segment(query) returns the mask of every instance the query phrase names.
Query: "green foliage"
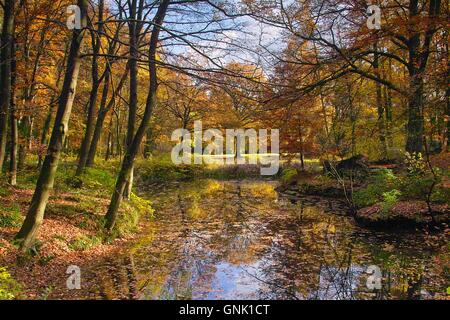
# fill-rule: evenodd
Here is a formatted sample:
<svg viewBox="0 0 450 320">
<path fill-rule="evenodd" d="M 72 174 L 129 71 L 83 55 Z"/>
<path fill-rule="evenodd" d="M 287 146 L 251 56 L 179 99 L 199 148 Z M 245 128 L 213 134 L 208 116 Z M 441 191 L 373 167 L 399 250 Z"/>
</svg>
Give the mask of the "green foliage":
<svg viewBox="0 0 450 320">
<path fill-rule="evenodd" d="M 102 243 L 102 238 L 98 236 L 94 235 L 95 236 L 89 236 L 81 235 L 74 240 L 70 242 L 68 246 L 73 250 L 78 251 L 83 251 Z"/>
<path fill-rule="evenodd" d="M 424 173 L 426 169 L 426 164 L 421 153 L 411 153 L 406 152 L 405 155 L 405 159 L 404 161 L 407 168 L 407 170 L 410 175 L 420 175 Z"/>
<path fill-rule="evenodd" d="M 9 195 L 11 193 L 7 186 L 6 185 L 0 184 L 0 197 L 4 197 Z"/>
<path fill-rule="evenodd" d="M 363 207 L 370 206 L 376 203 L 384 200 L 384 194 L 389 192 L 397 186 L 398 182 L 398 178 L 393 174 L 392 170 L 386 169 L 380 169 L 375 172 L 375 174 L 370 177 L 367 187 L 357 191 L 353 194 L 355 205 L 358 207 Z"/>
<path fill-rule="evenodd" d="M 31 188 L 35 187 L 38 178 L 39 172 L 36 170 L 24 171 L 23 169 L 17 177 L 17 184 L 19 187 L 26 188 Z"/>
<path fill-rule="evenodd" d="M 0 267 L 0 300 L 11 300 L 16 299 L 19 295 L 21 291 L 21 287 L 19 283 L 13 278 L 7 270 L 6 268 L 2 267 Z"/>
<path fill-rule="evenodd" d="M 40 297 L 40 300 L 48 300 L 49 296 L 53 293 L 54 289 L 54 287 L 53 286 L 49 286 L 47 287 L 46 287 L 44 291 Z"/>
<path fill-rule="evenodd" d="M 431 202 L 448 203 L 450 195 L 448 188 L 439 187 L 443 174 L 439 168 L 434 169 L 435 175 L 429 170 L 420 153 L 411 155 L 406 153 L 405 163 L 407 167 L 406 173 L 400 174 L 397 177 L 391 170 L 385 169 L 378 170 L 369 180 L 366 187 L 355 192 L 354 195 L 354 200 L 357 207 L 364 207 L 379 203 L 383 204 L 383 213 L 389 211 L 393 204 L 400 200 L 410 200 L 414 199 L 427 201 L 427 197 L 434 184 L 431 196 Z"/>
<path fill-rule="evenodd" d="M 87 168 L 83 174 L 81 175 L 81 179 L 83 183 L 83 187 L 90 189 L 100 189 L 105 191 L 108 190 L 113 190 L 115 183 L 115 178 L 113 174 L 109 171 L 102 168 Z"/>
<path fill-rule="evenodd" d="M 247 178 L 252 177 L 260 177 L 260 167 L 256 165 L 209 165 L 177 165 L 173 164 L 170 158 L 170 154 L 153 158 L 153 159 L 140 162 L 138 166 L 139 175 L 145 183 L 161 183 L 169 181 L 191 181 L 198 178 L 206 178 L 223 180 Z"/>
<path fill-rule="evenodd" d="M 7 207 L 0 205 L 0 227 L 18 227 L 22 224 L 23 220 L 23 217 L 20 212 L 20 207 L 18 204 L 14 204 L 8 207 Z"/>
<path fill-rule="evenodd" d="M 46 265 L 56 258 L 56 256 L 54 255 L 46 255 L 39 257 L 38 263 L 41 265 Z"/>
<path fill-rule="evenodd" d="M 394 189 L 388 192 L 385 192 L 381 195 L 383 196 L 382 209 L 381 213 L 386 216 L 393 207 L 399 200 L 399 195 L 400 197 L 401 193 L 399 190 Z"/>
<path fill-rule="evenodd" d="M 408 175 L 402 178 L 401 181 L 400 187 L 405 198 L 410 199 L 423 199 L 428 194 L 431 187 L 434 181 L 434 177 L 430 174 L 423 174 L 421 175 Z"/>
<path fill-rule="evenodd" d="M 433 202 L 446 204 L 444 203 L 450 203 L 450 188 L 438 187 L 436 187 L 432 195 L 431 196 L 431 201 Z"/>
<path fill-rule="evenodd" d="M 153 216 L 154 212 L 154 210 L 152 207 L 152 202 L 148 200 L 142 198 L 133 193 L 132 192 L 130 199 L 131 203 L 134 207 L 141 215 L 152 216 Z"/>
<path fill-rule="evenodd" d="M 171 163 L 163 162 L 158 162 L 152 161 L 145 165 L 142 169 L 141 175 L 144 181 L 151 182 L 179 181 L 193 180 L 200 167 L 201 166 L 179 165 L 175 165 Z"/>
<path fill-rule="evenodd" d="M 281 176 L 281 180 L 283 183 L 287 183 L 291 181 L 297 176 L 298 172 L 295 168 L 288 168 L 283 170 Z"/>
</svg>

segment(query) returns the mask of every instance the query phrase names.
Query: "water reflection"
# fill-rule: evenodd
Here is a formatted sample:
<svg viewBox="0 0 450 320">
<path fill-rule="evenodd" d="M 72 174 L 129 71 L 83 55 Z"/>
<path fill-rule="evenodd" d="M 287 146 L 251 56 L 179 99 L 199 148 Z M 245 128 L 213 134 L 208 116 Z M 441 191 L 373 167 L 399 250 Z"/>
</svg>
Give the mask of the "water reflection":
<svg viewBox="0 0 450 320">
<path fill-rule="evenodd" d="M 223 182 L 206 180 L 167 187 L 149 195 L 155 202 L 157 215 L 149 224 L 148 235 L 124 256 L 99 266 L 94 270 L 101 282 L 97 290 L 104 298 L 159 299 L 381 299 L 428 298 L 444 296 L 448 282 L 448 251 L 445 237 L 435 236 L 430 244 L 422 233 L 389 235 L 360 229 L 346 216 L 342 203 L 316 198 L 308 198 L 295 202 L 278 195 L 274 189 L 276 183 L 243 181 Z M 379 266 L 383 274 L 382 288 L 378 290 L 369 290 L 366 284 L 368 276 L 366 270 L 369 265 Z"/>
</svg>

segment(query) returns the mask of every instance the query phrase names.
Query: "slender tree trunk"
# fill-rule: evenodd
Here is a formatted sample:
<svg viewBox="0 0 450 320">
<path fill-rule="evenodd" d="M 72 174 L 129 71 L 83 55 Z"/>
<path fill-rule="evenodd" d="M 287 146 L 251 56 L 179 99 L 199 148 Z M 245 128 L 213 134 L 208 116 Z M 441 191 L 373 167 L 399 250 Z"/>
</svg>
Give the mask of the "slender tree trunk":
<svg viewBox="0 0 450 320">
<path fill-rule="evenodd" d="M 108 210 L 105 217 L 106 221 L 105 227 L 109 232 L 114 228 L 116 221 L 120 205 L 123 199 L 124 193 L 132 171 L 134 160 L 139 150 L 139 147 L 148 129 L 153 110 L 157 102 L 157 89 L 158 85 L 157 80 L 157 76 L 156 53 L 159 35 L 170 0 L 162 0 L 154 19 L 154 26 L 152 31 L 149 49 L 149 73 L 150 77 L 149 86 L 149 91 L 142 121 L 131 143 L 127 149 L 118 177 Z"/>
<path fill-rule="evenodd" d="M 376 104 L 378 116 L 377 124 L 378 128 L 378 132 L 380 149 L 380 159 L 387 159 L 387 149 L 386 138 L 384 113 L 385 113 L 382 96 L 382 88 L 381 83 L 377 81 L 375 84 L 376 86 Z M 375 42 L 374 49 L 374 60 L 373 62 L 374 72 L 378 79 L 381 77 L 379 57 L 378 50 L 378 46 Z"/>
<path fill-rule="evenodd" d="M 51 105 L 49 106 L 49 110 L 45 120 L 41 135 L 41 146 L 43 147 L 47 145 L 48 141 L 48 137 L 51 126 L 53 120 L 53 116 L 56 112 L 57 106 L 57 93 L 55 90 L 52 95 L 51 101 Z M 65 48 L 64 55 L 63 59 L 59 61 L 57 69 L 57 76 L 55 88 L 59 90 L 61 82 L 62 76 L 68 53 L 69 45 L 70 41 L 67 41 Z M 38 160 L 38 168 L 40 168 L 42 164 L 43 159 L 43 155 L 39 151 Z"/>
<path fill-rule="evenodd" d="M 113 119 L 111 116 L 109 123 L 109 127 L 108 136 L 107 140 L 106 147 L 105 161 L 108 161 L 112 152 L 113 145 L 112 141 L 113 125 Z"/>
<path fill-rule="evenodd" d="M 116 95 L 120 93 L 125 83 L 128 76 L 129 70 L 127 66 L 125 73 L 120 80 L 120 81 L 113 93 L 111 98 L 107 105 L 105 106 L 108 92 L 107 85 L 107 81 L 104 85 L 102 96 L 102 99 L 98 115 L 97 120 L 91 142 L 87 161 L 86 166 L 91 168 L 94 164 L 98 143 L 100 140 L 103 127 L 104 121 L 109 111 L 111 110 L 115 103 Z M 109 74 L 108 79 L 109 81 Z"/>
<path fill-rule="evenodd" d="M 130 56 L 129 63 L 130 67 L 129 106 L 128 120 L 126 142 L 126 147 L 130 148 L 135 132 L 135 127 L 137 111 L 138 97 L 138 84 L 137 80 L 138 66 L 137 62 L 139 57 L 138 44 L 139 44 L 138 37 L 140 29 L 136 21 L 131 21 L 129 24 L 130 50 Z M 130 16 L 132 20 L 136 20 L 142 13 L 141 2 L 138 8 L 137 0 L 132 0 L 132 6 Z M 134 166 L 132 166 L 126 188 L 125 189 L 124 197 L 128 200 L 130 196 L 132 188 L 133 180 Z"/>
<path fill-rule="evenodd" d="M 120 106 L 117 110 L 116 117 L 116 130 L 115 137 L 116 153 L 119 157 L 120 161 L 122 161 L 122 151 L 121 135 L 122 137 L 121 130 L 121 117 Z"/>
<path fill-rule="evenodd" d="M 90 144 L 94 129 L 95 123 L 95 112 L 97 101 L 98 93 L 101 82 L 99 75 L 98 56 L 100 52 L 101 44 L 101 35 L 103 31 L 103 22 L 104 0 L 99 0 L 99 13 L 97 35 L 92 37 L 95 42 L 92 61 L 92 85 L 89 102 L 85 134 L 80 148 L 78 165 L 76 175 L 80 175 L 83 171 L 87 163 Z M 108 83 L 106 81 L 106 91 L 108 87 Z M 104 71 L 109 74 L 108 70 Z"/>
<path fill-rule="evenodd" d="M 413 153 L 417 153 L 422 152 L 423 146 L 423 135 L 424 127 L 422 110 L 423 106 L 423 80 L 419 70 L 421 62 L 419 51 L 420 43 L 420 34 L 416 32 L 410 37 L 409 56 L 409 75 L 410 81 L 409 85 L 410 91 L 408 98 L 408 113 L 407 134 L 406 151 Z M 416 16 L 418 8 L 417 0 L 411 0 L 410 16 Z"/>
<path fill-rule="evenodd" d="M 35 191 L 25 220 L 20 230 L 16 236 L 16 239 L 20 240 L 22 250 L 28 249 L 33 243 L 38 230 L 43 220 L 44 214 L 50 193 L 52 189 L 60 156 L 68 130 L 68 124 L 76 91 L 78 76 L 81 62 L 79 57 L 80 49 L 84 35 L 84 29 L 73 31 L 70 51 L 68 58 L 67 67 L 54 125 L 47 153 L 37 182 Z M 81 16 L 82 26 L 86 27 L 88 0 L 78 0 L 77 3 L 81 10 Z"/>
<path fill-rule="evenodd" d="M 11 139 L 10 156 L 9 179 L 9 183 L 14 187 L 17 183 L 17 153 L 18 139 L 18 135 L 17 118 L 13 115 L 16 113 L 13 113 L 16 107 L 12 106 L 11 109 L 10 124 L 11 128 Z"/>
<path fill-rule="evenodd" d="M 10 152 L 9 182 L 14 187 L 17 183 L 17 157 L 18 135 L 18 127 L 16 115 L 15 96 L 16 72 L 15 46 L 15 41 L 14 41 L 12 53 L 12 74 L 11 89 L 10 114 L 11 139 Z"/>
<path fill-rule="evenodd" d="M 150 128 L 147 133 L 146 138 L 144 153 L 144 158 L 148 159 L 151 156 L 153 148 L 153 130 Z"/>
<path fill-rule="evenodd" d="M 0 172 L 1 172 L 5 158 L 8 131 L 7 133 L 8 121 L 8 110 L 10 109 L 11 101 L 11 91 L 12 87 L 11 83 L 12 79 L 11 75 L 12 63 L 12 57 L 14 41 L 14 16 L 17 0 L 5 0 L 3 6 L 3 22 L 1 38 L 0 63 L 0 108 Z"/>
<path fill-rule="evenodd" d="M 24 137 L 23 141 L 19 144 L 19 154 L 18 165 L 19 169 L 22 169 L 25 163 L 26 159 L 27 151 L 31 148 L 33 131 L 33 126 L 34 118 L 30 115 L 28 115 L 21 118 L 19 129 L 22 137 Z"/>
<path fill-rule="evenodd" d="M 447 61 L 446 80 L 445 82 L 447 86 L 446 91 L 446 117 L 447 115 L 446 124 L 446 134 L 444 138 L 445 142 L 445 146 L 443 149 L 450 153 L 450 64 L 449 49 L 449 45 L 447 41 L 445 48 L 446 46 L 445 54 L 446 52 Z M 444 36 L 448 37 L 448 29 Z"/>
<path fill-rule="evenodd" d="M 393 119 L 392 114 L 392 93 L 391 89 L 386 86 L 384 86 L 385 92 L 384 97 L 385 95 L 385 106 L 386 128 L 386 134 L 387 144 L 389 148 L 393 148 L 394 144 L 393 145 L 392 124 Z M 390 58 L 389 60 L 388 69 L 386 75 L 389 81 L 392 81 L 391 73 L 392 71 L 392 62 Z"/>
<path fill-rule="evenodd" d="M 423 135 L 424 131 L 423 108 L 423 79 L 419 76 L 412 76 L 410 88 L 412 89 L 412 93 L 408 98 L 408 113 L 407 136 L 406 151 L 413 153 L 417 153 L 422 152 L 423 148 Z"/>
<path fill-rule="evenodd" d="M 108 111 L 106 107 L 106 101 L 108 96 L 109 88 L 109 71 L 105 77 L 105 81 L 103 87 L 102 96 L 99 111 L 97 116 L 97 120 L 95 124 L 94 131 L 92 135 L 92 138 L 89 144 L 89 150 L 86 161 L 86 167 L 92 167 L 94 163 L 95 159 L 95 155 L 98 142 L 100 138 L 104 120 L 106 116 Z"/>
</svg>

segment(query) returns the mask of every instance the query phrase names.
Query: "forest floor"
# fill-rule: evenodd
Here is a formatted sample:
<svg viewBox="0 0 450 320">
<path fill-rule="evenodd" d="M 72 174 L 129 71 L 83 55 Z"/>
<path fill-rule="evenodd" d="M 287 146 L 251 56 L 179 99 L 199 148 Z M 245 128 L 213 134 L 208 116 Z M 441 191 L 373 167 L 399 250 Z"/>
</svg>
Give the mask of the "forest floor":
<svg viewBox="0 0 450 320">
<path fill-rule="evenodd" d="M 0 290 L 12 291 L 16 298 L 27 299 L 66 299 L 75 298 L 81 293 L 76 290 L 67 290 L 66 282 L 70 274 L 66 273 L 69 266 L 74 265 L 83 270 L 103 259 L 115 255 L 131 241 L 137 238 L 142 227 L 140 218 L 144 214 L 152 214 L 151 204 L 135 195 L 121 207 L 119 227 L 115 234 L 106 236 L 102 232 L 102 218 L 107 209 L 114 181 L 114 171 L 117 164 L 112 163 L 99 169 L 91 169 L 78 179 L 73 177 L 75 167 L 73 163 L 60 165 L 54 191 L 49 201 L 44 222 L 41 227 L 34 247 L 24 255 L 19 253 L 14 242 L 14 236 L 18 231 L 26 213 L 34 191 L 35 168 L 26 168 L 18 178 L 18 188 L 4 184 L 0 185 L 0 277 L 5 283 L 0 285 Z"/>
</svg>

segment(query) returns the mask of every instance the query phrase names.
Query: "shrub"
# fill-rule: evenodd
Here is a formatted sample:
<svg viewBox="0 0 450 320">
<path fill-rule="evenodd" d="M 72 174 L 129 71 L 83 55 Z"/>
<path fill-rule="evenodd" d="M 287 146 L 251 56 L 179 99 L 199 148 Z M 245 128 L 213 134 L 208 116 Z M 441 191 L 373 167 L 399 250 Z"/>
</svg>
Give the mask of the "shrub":
<svg viewBox="0 0 450 320">
<path fill-rule="evenodd" d="M 19 283 L 14 279 L 4 267 L 0 267 L 0 300 L 12 300 L 17 298 L 21 291 L 21 287 Z"/>
<path fill-rule="evenodd" d="M 287 168 L 282 171 L 281 177 L 281 181 L 284 183 L 288 183 L 294 179 L 297 176 L 298 172 L 296 169 L 292 168 Z"/>
<path fill-rule="evenodd" d="M 402 193 L 398 190 L 394 189 L 388 192 L 384 192 L 382 195 L 383 197 L 382 208 L 381 213 L 385 215 L 389 213 L 389 212 L 392 208 L 398 201 L 401 194 Z"/>
<path fill-rule="evenodd" d="M 140 215 L 144 215 L 153 216 L 154 210 L 152 207 L 152 202 L 148 200 L 142 198 L 138 196 L 133 193 L 131 193 L 131 198 L 130 196 L 131 203 L 140 214 Z"/>
<path fill-rule="evenodd" d="M 115 178 L 112 173 L 107 170 L 100 168 L 86 168 L 85 172 L 81 175 L 81 179 L 83 182 L 83 186 L 89 189 L 96 189 L 100 188 L 104 190 L 106 187 L 109 191 L 113 189 L 115 184 Z"/>
<path fill-rule="evenodd" d="M 411 199 L 424 199 L 428 193 L 434 181 L 434 177 L 430 174 L 424 174 L 422 175 L 408 175 L 404 177 L 401 181 L 400 187 L 403 194 L 404 198 Z"/>
<path fill-rule="evenodd" d="M 400 180 L 393 174 L 392 170 L 386 169 L 381 169 L 376 171 L 374 175 L 369 178 L 369 182 L 366 188 L 356 191 L 353 196 L 356 207 L 363 207 L 370 206 L 376 203 L 384 200 L 383 194 L 391 191 L 396 188 Z"/>
<path fill-rule="evenodd" d="M 116 225 L 112 233 L 107 236 L 108 239 L 112 239 L 117 237 L 121 237 L 128 234 L 132 233 L 136 231 L 138 227 L 140 219 L 143 215 L 147 216 L 152 217 L 154 212 L 151 201 L 146 200 L 132 193 L 129 201 L 122 202 L 123 209 L 119 214 L 117 220 Z"/>
<path fill-rule="evenodd" d="M 406 152 L 405 155 L 405 159 L 404 161 L 407 167 L 408 173 L 412 175 L 420 175 L 424 173 L 426 169 L 426 164 L 423 158 L 421 153 L 411 153 Z"/>
</svg>

